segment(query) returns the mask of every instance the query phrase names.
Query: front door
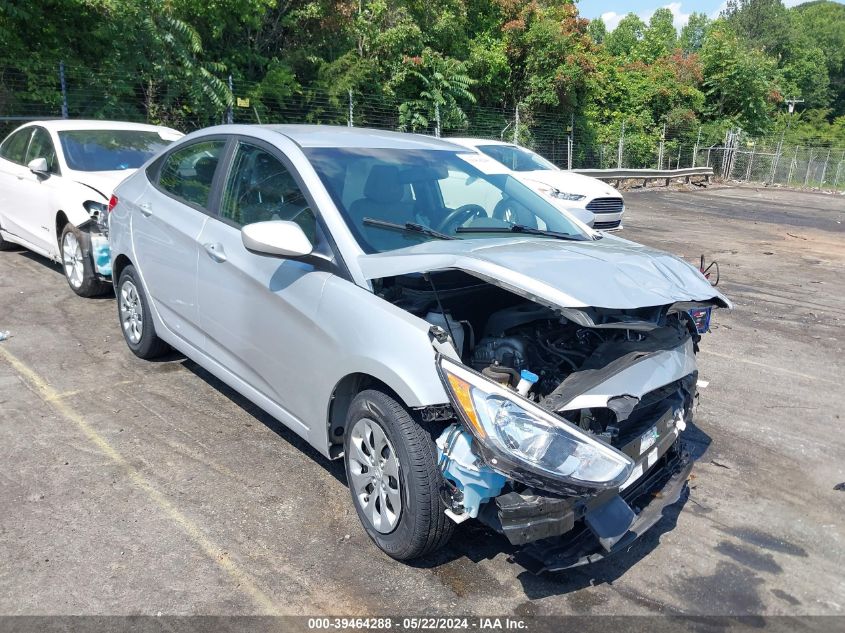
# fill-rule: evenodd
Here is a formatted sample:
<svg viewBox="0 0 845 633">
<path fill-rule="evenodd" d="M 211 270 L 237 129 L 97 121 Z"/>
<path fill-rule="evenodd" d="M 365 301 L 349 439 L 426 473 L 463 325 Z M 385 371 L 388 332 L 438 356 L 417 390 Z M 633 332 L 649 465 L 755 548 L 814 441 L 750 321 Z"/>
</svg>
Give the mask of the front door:
<svg viewBox="0 0 845 633">
<path fill-rule="evenodd" d="M 314 405 L 308 383 L 314 379 L 309 372 L 309 358 L 317 346 L 326 344 L 326 336 L 314 318 L 325 282 L 332 273 L 316 270 L 310 263 L 260 255 L 247 251 L 243 245 L 240 230 L 242 226 L 255 222 L 275 220 L 292 220 L 298 223 L 314 244 L 318 242 L 315 214 L 287 166 L 274 151 L 241 141 L 235 151 L 223 191 L 218 217 L 209 219 L 199 238 L 198 292 L 201 326 L 206 336 L 205 351 L 241 381 L 274 403 L 281 411 L 275 411 L 282 421 L 304 436 L 308 430 L 303 420 Z"/>
</svg>

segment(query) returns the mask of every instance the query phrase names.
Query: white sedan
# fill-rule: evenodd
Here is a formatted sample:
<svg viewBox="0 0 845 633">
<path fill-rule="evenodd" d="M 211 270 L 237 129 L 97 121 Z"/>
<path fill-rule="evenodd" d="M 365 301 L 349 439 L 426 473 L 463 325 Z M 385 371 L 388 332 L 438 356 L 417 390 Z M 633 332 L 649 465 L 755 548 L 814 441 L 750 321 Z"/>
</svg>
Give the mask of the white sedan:
<svg viewBox="0 0 845 633">
<path fill-rule="evenodd" d="M 15 130 L 0 145 L 0 250 L 5 250 L 16 244 L 61 263 L 71 289 L 80 296 L 90 297 L 105 293 L 110 287 L 111 268 L 107 231 L 107 210 L 114 188 L 151 157 L 182 136 L 180 132 L 166 127 L 122 122 L 70 120 L 33 121 Z"/>
<path fill-rule="evenodd" d="M 450 137 L 445 140 L 476 151 L 493 159 L 507 168 L 514 177 L 543 195 L 559 208 L 569 212 L 584 223 L 597 230 L 617 230 L 622 228 L 622 218 L 624 211 L 624 202 L 620 193 L 609 185 L 597 179 L 561 169 L 534 152 L 513 144 L 494 140 Z"/>
</svg>

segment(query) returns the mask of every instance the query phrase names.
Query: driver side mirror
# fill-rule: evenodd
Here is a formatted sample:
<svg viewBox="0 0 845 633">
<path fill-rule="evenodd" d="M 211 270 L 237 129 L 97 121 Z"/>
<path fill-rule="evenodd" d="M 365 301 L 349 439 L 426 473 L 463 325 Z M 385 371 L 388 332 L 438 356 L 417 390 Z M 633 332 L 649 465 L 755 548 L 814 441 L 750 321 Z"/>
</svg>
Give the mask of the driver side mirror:
<svg viewBox="0 0 845 633">
<path fill-rule="evenodd" d="M 31 160 L 27 165 L 28 169 L 34 174 L 45 179 L 50 176 L 50 170 L 46 158 L 41 157 Z"/>
<path fill-rule="evenodd" d="M 257 254 L 292 258 L 305 256 L 311 254 L 314 246 L 296 222 L 275 220 L 258 222 L 246 225 L 241 230 L 242 241 L 246 249 Z"/>
</svg>

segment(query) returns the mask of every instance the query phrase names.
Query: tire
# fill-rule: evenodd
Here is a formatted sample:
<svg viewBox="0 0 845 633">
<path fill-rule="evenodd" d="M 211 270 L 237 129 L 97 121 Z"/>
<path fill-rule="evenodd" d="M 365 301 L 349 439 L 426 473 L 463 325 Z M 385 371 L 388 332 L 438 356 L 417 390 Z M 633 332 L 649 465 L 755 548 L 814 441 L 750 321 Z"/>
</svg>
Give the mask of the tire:
<svg viewBox="0 0 845 633">
<path fill-rule="evenodd" d="M 62 231 L 59 242 L 62 268 L 69 286 L 79 296 L 89 298 L 106 294 L 111 289 L 111 284 L 100 280 L 95 273 L 93 260 L 91 256 L 90 240 L 87 235 L 68 222 Z"/>
<path fill-rule="evenodd" d="M 140 358 L 148 360 L 156 358 L 169 351 L 169 346 L 157 336 L 148 302 L 142 286 L 132 265 L 128 265 L 122 271 L 116 288 L 117 306 L 119 322 L 125 341 L 132 352 Z"/>
<path fill-rule="evenodd" d="M 346 473 L 352 500 L 359 518 L 368 535 L 379 548 L 395 560 L 410 560 L 433 552 L 446 545 L 454 530 L 454 523 L 446 516 L 439 492 L 443 478 L 437 466 L 437 452 L 432 436 L 418 424 L 407 410 L 389 395 L 378 390 L 366 390 L 354 397 L 347 415 L 344 444 Z M 371 482 L 365 487 L 368 477 L 380 478 L 384 486 L 381 493 Z M 375 466 L 372 456 L 379 448 L 382 465 Z M 398 461 L 398 473 L 391 465 L 390 454 Z M 386 442 L 380 442 L 379 431 L 385 436 Z M 389 481 L 397 474 L 396 487 Z"/>
</svg>

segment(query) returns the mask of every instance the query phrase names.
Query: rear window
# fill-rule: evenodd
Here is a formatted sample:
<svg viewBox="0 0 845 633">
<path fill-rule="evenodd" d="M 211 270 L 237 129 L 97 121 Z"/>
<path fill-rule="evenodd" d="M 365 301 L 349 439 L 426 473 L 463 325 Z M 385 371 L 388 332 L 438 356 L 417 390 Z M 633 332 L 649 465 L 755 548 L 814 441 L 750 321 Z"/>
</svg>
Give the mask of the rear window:
<svg viewBox="0 0 845 633">
<path fill-rule="evenodd" d="M 86 171 L 119 171 L 138 168 L 150 158 L 168 146 L 171 141 L 164 137 L 163 133 L 151 131 L 125 130 L 75 130 L 58 132 L 58 135 L 67 165 L 71 170 Z"/>
</svg>

